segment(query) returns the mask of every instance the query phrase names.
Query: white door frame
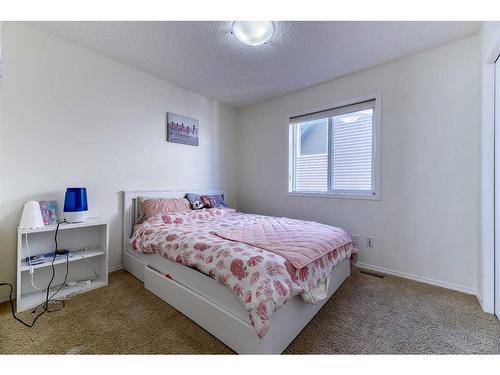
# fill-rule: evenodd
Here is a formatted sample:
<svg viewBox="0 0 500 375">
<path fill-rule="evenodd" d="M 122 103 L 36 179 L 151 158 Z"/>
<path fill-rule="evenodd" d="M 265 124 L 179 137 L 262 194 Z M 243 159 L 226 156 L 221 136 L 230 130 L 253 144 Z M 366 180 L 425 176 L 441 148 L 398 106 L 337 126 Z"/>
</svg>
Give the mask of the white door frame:
<svg viewBox="0 0 500 375">
<path fill-rule="evenodd" d="M 495 84 L 494 101 L 494 118 L 495 140 L 495 225 L 495 239 L 494 262 L 494 311 L 496 316 L 500 319 L 500 55 L 495 62 L 495 69 L 494 80 Z"/>
<path fill-rule="evenodd" d="M 483 22 L 481 27 L 480 70 L 480 128 L 479 137 L 480 181 L 479 186 L 480 204 L 478 222 L 479 234 L 478 271 L 478 298 L 484 311 L 493 314 L 495 313 L 495 244 L 498 248 L 497 254 L 500 250 L 500 124 L 496 124 L 499 130 L 495 132 L 495 63 L 500 53 L 500 22 Z M 499 220 L 495 220 L 497 216 Z"/>
</svg>

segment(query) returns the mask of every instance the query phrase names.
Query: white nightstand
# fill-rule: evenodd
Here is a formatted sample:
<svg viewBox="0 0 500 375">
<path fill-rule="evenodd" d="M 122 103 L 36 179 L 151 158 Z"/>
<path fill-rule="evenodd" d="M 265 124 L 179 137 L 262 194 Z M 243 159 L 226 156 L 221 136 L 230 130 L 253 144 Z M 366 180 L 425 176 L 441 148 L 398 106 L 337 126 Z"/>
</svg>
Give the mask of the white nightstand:
<svg viewBox="0 0 500 375">
<path fill-rule="evenodd" d="M 70 251 L 69 256 L 67 286 L 63 287 L 53 299 L 63 299 L 69 296 L 107 285 L 108 281 L 108 223 L 99 219 L 90 219 L 84 223 L 60 224 L 58 235 L 58 250 L 65 249 Z M 56 225 L 48 225 L 38 229 L 18 229 L 17 262 L 17 311 L 23 311 L 36 306 L 45 301 L 45 291 L 52 275 L 51 258 L 40 264 L 30 266 L 26 260 L 28 253 L 32 256 L 54 252 L 55 244 L 54 240 Z M 51 293 L 55 292 L 64 281 L 66 270 L 66 256 L 62 256 L 54 262 L 56 274 L 51 287 Z M 38 290 L 32 286 L 30 268 L 33 268 L 33 278 L 35 286 L 43 291 Z M 26 235 L 28 240 L 29 250 L 26 243 Z"/>
</svg>

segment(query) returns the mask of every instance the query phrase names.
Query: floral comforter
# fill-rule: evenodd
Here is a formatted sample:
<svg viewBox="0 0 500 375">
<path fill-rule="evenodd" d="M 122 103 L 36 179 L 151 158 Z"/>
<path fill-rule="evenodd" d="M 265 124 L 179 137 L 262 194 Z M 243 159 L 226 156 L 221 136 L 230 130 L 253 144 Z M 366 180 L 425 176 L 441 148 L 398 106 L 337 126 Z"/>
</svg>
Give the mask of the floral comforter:
<svg viewBox="0 0 500 375">
<path fill-rule="evenodd" d="M 357 252 L 351 242 L 337 248 L 301 269 L 297 269 L 286 259 L 272 252 L 248 245 L 244 243 L 227 240 L 217 236 L 215 232 L 254 224 L 264 216 L 239 213 L 232 209 L 205 209 L 207 210 L 182 212 L 155 216 L 136 226 L 131 241 L 133 250 L 145 253 L 158 253 L 169 259 L 193 268 L 213 278 L 230 289 L 241 302 L 247 311 L 259 337 L 264 337 L 270 325 L 270 321 L 275 312 L 290 298 L 298 294 L 304 294 L 326 279 L 338 263 L 350 257 L 352 262 L 356 260 Z"/>
</svg>

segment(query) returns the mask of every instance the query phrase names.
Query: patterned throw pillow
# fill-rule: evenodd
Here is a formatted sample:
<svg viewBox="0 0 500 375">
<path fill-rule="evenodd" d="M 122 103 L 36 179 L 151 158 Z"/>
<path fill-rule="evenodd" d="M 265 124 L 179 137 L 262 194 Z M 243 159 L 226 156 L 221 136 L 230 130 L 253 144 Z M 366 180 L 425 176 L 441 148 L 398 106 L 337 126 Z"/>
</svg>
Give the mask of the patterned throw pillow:
<svg viewBox="0 0 500 375">
<path fill-rule="evenodd" d="M 225 208 L 226 206 L 224 200 L 224 196 L 223 194 L 219 194 L 217 195 L 205 195 L 200 197 L 203 204 L 204 204 L 205 208 Z"/>
<path fill-rule="evenodd" d="M 192 209 L 200 209 L 205 207 L 201 201 L 201 198 L 199 194 L 193 193 L 188 193 L 187 192 L 186 197 L 190 203 Z"/>
</svg>

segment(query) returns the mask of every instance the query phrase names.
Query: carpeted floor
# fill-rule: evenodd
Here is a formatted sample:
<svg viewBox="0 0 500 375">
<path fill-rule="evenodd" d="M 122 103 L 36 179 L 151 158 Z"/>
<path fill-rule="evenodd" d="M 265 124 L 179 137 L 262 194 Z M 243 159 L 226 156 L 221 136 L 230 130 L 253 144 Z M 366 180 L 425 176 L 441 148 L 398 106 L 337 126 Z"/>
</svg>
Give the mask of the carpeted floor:
<svg viewBox="0 0 500 375">
<path fill-rule="evenodd" d="M 369 353 L 500 353 L 500 325 L 494 316 L 483 313 L 475 297 L 461 293 L 389 276 L 382 279 L 363 274 L 354 268 L 352 275 L 287 349 L 284 353 Z M 141 354 L 208 353 L 233 353 L 230 349 L 187 318 L 143 288 L 142 283 L 124 271 L 111 273 L 109 286 L 76 297 L 68 302 L 63 310 L 43 316 L 33 329 L 27 329 L 11 318 L 8 303 L 0 304 L 0 353 L 34 353 L 111 354 L 134 353 Z M 22 314 L 22 318 L 30 318 L 30 312 Z"/>
</svg>

